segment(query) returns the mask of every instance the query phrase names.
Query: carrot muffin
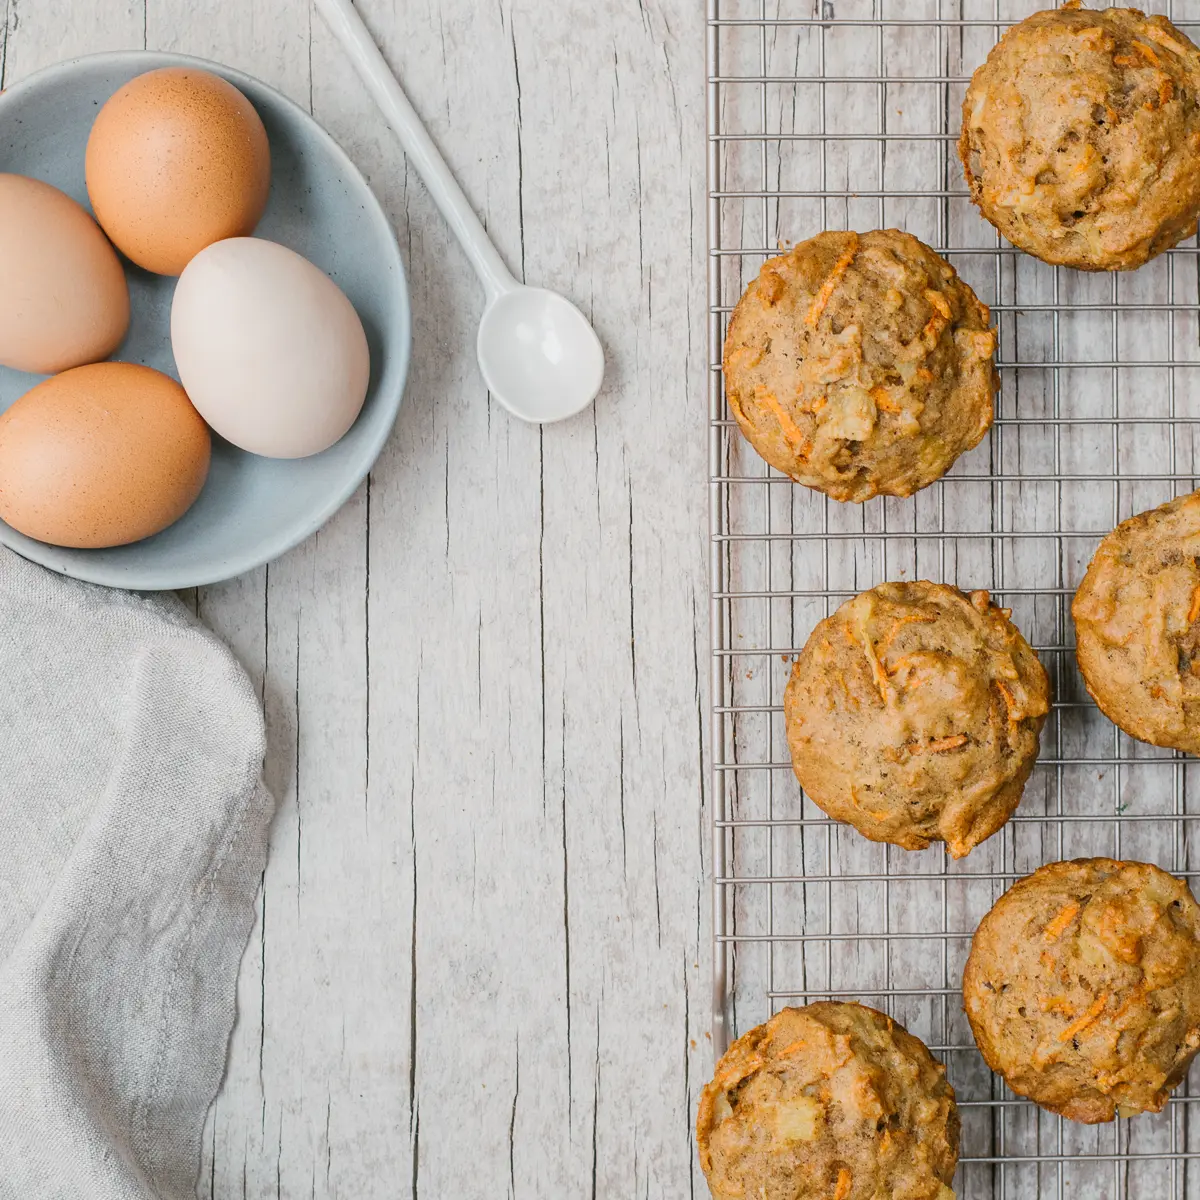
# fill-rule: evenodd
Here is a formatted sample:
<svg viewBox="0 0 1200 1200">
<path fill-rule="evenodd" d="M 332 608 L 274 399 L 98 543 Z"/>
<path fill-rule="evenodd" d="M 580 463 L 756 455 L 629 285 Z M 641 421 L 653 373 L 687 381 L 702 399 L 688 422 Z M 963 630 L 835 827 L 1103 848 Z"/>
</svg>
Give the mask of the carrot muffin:
<svg viewBox="0 0 1200 1200">
<path fill-rule="evenodd" d="M 1195 493 L 1123 522 L 1100 543 L 1073 601 L 1078 660 L 1087 688 L 1103 712 L 1129 735 L 1156 745 L 1200 754 L 1200 493 Z"/>
<path fill-rule="evenodd" d="M 766 461 L 795 480 L 843 501 L 864 501 L 878 494 L 908 496 L 942 476 L 959 455 L 978 444 L 991 425 L 998 379 L 993 360 L 996 341 L 988 309 L 943 259 L 913 236 L 895 229 L 867 233 L 825 232 L 768 261 L 743 295 L 730 320 L 724 350 L 725 387 L 729 406 L 744 436 Z"/>
<path fill-rule="evenodd" d="M 1032 649 L 1009 619 L 1009 611 L 992 605 L 987 590 L 966 594 L 948 585 L 922 582 L 885 583 L 848 601 L 816 627 L 795 663 L 783 702 L 794 771 L 808 796 L 831 817 L 851 824 L 868 838 L 916 850 L 944 840 L 952 857 L 961 857 L 1003 825 L 1016 808 L 1038 753 L 1040 732 L 1051 702 L 1048 678 Z"/>
<path fill-rule="evenodd" d="M 983 215 L 1014 245 L 1047 262 L 1089 270 L 1130 270 L 1196 232 L 1200 199 L 1200 50 L 1165 18 L 1119 7 L 1085 12 L 1076 1 L 1059 10 L 1039 12 L 1010 28 L 974 75 L 965 97 L 959 150 L 971 195 Z"/>
<path fill-rule="evenodd" d="M 733 1043 L 717 1065 L 714 1079 L 702 1090 L 697 1121 L 698 1154 L 714 1200 L 848 1200 L 953 1200 L 950 1185 L 957 1163 L 959 1124 L 953 1089 L 923 1043 L 885 1015 L 857 1003 L 822 1003 L 783 1010 Z"/>
<path fill-rule="evenodd" d="M 1162 1108 L 1200 1048 L 1200 909 L 1186 884 L 1153 865 L 1096 858 L 1048 864 L 1017 883 L 1001 897 L 976 931 L 964 976 L 965 1008 L 983 1059 L 1016 1091 L 1052 1112 L 1089 1124 Z"/>
</svg>

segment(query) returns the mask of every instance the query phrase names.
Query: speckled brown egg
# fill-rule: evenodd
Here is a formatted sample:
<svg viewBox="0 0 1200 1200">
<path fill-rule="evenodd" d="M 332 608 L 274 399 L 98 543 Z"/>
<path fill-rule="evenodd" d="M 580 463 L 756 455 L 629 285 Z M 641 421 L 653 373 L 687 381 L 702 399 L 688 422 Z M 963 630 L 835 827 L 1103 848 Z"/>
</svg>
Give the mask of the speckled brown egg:
<svg viewBox="0 0 1200 1200">
<path fill-rule="evenodd" d="M 49 374 L 108 357 L 120 343 L 129 324 L 130 306 L 124 271 L 114 250 L 87 212 L 71 198 L 46 182 L 14 174 L 0 174 L 0 365 L 27 372 Z"/>
<path fill-rule="evenodd" d="M 235 86 L 211 73 L 189 67 L 158 69 L 134 78 L 115 93 L 101 109 L 93 125 L 86 150 L 86 183 L 97 221 L 118 248 L 137 265 L 160 275 L 178 275 L 197 252 L 218 240 L 252 234 L 266 207 L 270 182 L 270 153 L 266 131 L 252 104 Z"/>
<path fill-rule="evenodd" d="M 94 548 L 121 545 L 156 534 L 183 515 L 199 495 L 208 473 L 211 447 L 209 431 L 178 382 L 146 366 L 109 362 L 78 367 L 48 379 L 21 397 L 0 418 L 0 519 L 27 536 L 59 546 Z"/>
</svg>

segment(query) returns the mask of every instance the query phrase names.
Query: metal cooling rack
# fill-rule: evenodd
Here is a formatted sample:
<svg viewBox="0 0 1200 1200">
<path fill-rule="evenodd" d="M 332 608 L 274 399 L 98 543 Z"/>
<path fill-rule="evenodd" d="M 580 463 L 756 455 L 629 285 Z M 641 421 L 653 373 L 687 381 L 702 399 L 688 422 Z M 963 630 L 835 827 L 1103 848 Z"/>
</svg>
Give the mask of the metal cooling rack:
<svg viewBox="0 0 1200 1200">
<path fill-rule="evenodd" d="M 1043 5 L 1015 0 L 707 0 L 708 186 L 715 1051 L 784 1004 L 850 996 L 893 1013 L 945 1062 L 964 1116 L 959 1197 L 1200 1198 L 1200 1130 L 1192 1087 L 1182 1087 L 1163 1114 L 1091 1128 L 1062 1121 L 1013 1096 L 982 1064 L 961 1009 L 960 981 L 971 933 L 1009 882 L 1047 861 L 1099 853 L 1147 859 L 1193 880 L 1200 876 L 1198 762 L 1130 741 L 1095 710 L 1076 672 L 1068 605 L 1098 540 L 1121 519 L 1196 488 L 1200 471 L 1200 338 L 1197 247 L 1189 242 L 1130 275 L 1092 275 L 1048 267 L 1002 243 L 969 203 L 954 145 L 966 82 L 1004 28 Z M 768 469 L 741 438 L 724 404 L 720 360 L 727 315 L 768 254 L 823 229 L 904 227 L 945 254 L 996 315 L 1002 385 L 994 431 L 941 481 L 908 500 L 876 499 L 862 506 L 832 502 Z M 991 589 L 1043 657 L 1057 698 L 1042 737 L 1042 755 L 1018 813 L 1006 828 L 957 864 L 940 848 L 916 853 L 873 844 L 830 821 L 803 796 L 791 772 L 780 703 L 791 661 L 816 622 L 849 596 L 887 579 L 917 577 Z M 1146 3 L 1200 38 L 1200 0 Z"/>
</svg>

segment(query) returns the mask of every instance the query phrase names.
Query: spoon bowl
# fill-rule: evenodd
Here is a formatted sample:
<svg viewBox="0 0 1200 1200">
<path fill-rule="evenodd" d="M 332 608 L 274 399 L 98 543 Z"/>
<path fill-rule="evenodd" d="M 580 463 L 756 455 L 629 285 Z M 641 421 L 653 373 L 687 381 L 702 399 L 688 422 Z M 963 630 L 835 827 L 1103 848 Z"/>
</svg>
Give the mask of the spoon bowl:
<svg viewBox="0 0 1200 1200">
<path fill-rule="evenodd" d="M 548 290 L 530 287 L 517 287 L 499 294 L 486 308 L 478 333 L 477 351 L 480 368 L 490 391 L 514 415 L 529 422 L 547 423 L 572 417 L 592 402 L 601 387 L 605 367 L 601 344 L 583 313 L 563 296 Z"/>
</svg>

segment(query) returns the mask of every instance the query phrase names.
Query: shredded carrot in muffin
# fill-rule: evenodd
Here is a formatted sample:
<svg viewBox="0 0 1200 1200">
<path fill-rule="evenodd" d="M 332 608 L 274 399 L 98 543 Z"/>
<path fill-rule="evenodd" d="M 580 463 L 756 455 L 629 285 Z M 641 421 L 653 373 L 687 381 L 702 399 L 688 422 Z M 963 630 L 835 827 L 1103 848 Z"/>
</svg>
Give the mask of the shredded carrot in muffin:
<svg viewBox="0 0 1200 1200">
<path fill-rule="evenodd" d="M 1058 1034 L 1058 1042 L 1063 1043 L 1069 1041 L 1098 1018 L 1103 1011 L 1109 998 L 1108 993 L 1101 993 L 1089 1007 L 1087 1011 L 1074 1021 Z"/>
<path fill-rule="evenodd" d="M 1190 606 L 1187 617 L 1189 623 L 1195 622 L 1200 616 L 1200 586 L 1197 586 L 1193 593 Z"/>
<path fill-rule="evenodd" d="M 1055 941 L 1063 934 L 1078 913 L 1080 908 L 1079 903 L 1071 902 L 1064 907 L 1046 926 L 1043 935 L 1043 940 L 1047 943 Z"/>
<path fill-rule="evenodd" d="M 851 232 L 849 244 L 837 261 L 813 300 L 806 317 L 806 324 L 811 327 L 816 325 L 828 302 L 857 253 L 859 245 L 858 234 Z"/>
<path fill-rule="evenodd" d="M 949 321 L 936 312 L 929 320 L 923 329 L 920 336 L 923 341 L 931 344 L 937 342 Z"/>
<path fill-rule="evenodd" d="M 1186 58 L 1188 53 L 1188 48 L 1157 27 L 1150 26 L 1141 30 L 1143 36 L 1170 50 L 1178 56 Z"/>
<path fill-rule="evenodd" d="M 834 1200 L 845 1200 L 849 1196 L 852 1185 L 852 1175 L 848 1168 L 842 1167 L 839 1172 L 834 1195 Z"/>
<path fill-rule="evenodd" d="M 887 674 L 872 649 L 868 651 L 867 656 L 876 686 L 885 705 L 887 704 L 889 695 L 888 691 L 889 683 Z"/>
<path fill-rule="evenodd" d="M 1149 990 L 1144 980 L 1131 988 L 1127 997 L 1112 1015 L 1113 1022 L 1119 1021 L 1132 1006 L 1145 1000 Z"/>
<path fill-rule="evenodd" d="M 880 386 L 870 388 L 869 395 L 878 410 L 894 414 L 899 414 L 904 410 L 894 401 L 885 387 Z"/>
<path fill-rule="evenodd" d="M 925 294 L 926 299 L 934 310 L 943 318 L 948 321 L 951 317 L 952 313 L 949 303 L 941 292 L 931 289 L 926 289 Z"/>
<path fill-rule="evenodd" d="M 1149 46 L 1142 42 L 1135 40 L 1133 44 L 1135 50 L 1149 60 L 1155 67 L 1161 67 L 1161 61 L 1153 49 Z"/>
<path fill-rule="evenodd" d="M 756 397 L 770 408 L 776 419 L 786 440 L 799 459 L 807 458 L 811 445 L 791 417 L 780 404 L 776 396 L 761 384 L 756 386 Z"/>
</svg>

